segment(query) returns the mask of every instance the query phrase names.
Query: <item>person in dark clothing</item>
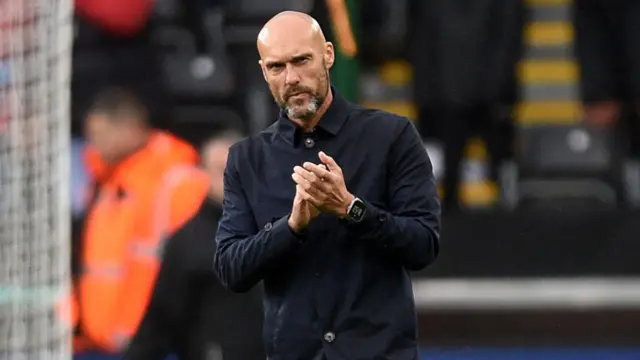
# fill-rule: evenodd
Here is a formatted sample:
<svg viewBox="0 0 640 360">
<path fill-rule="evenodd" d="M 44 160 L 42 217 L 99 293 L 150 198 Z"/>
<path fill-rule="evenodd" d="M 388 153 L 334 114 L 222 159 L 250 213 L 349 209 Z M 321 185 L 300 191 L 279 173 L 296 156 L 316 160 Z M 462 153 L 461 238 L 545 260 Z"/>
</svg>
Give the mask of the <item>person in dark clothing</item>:
<svg viewBox="0 0 640 360">
<path fill-rule="evenodd" d="M 239 295 L 229 292 L 220 284 L 212 270 L 212 261 L 215 251 L 214 235 L 222 212 L 221 205 L 223 193 L 222 178 L 229 146 L 241 136 L 231 131 L 225 131 L 206 142 L 202 149 L 203 166 L 211 176 L 211 195 L 205 199 L 196 215 L 167 240 L 160 272 L 145 316 L 123 358 L 131 360 L 146 360 L 163 359 L 170 353 L 176 354 L 180 359 L 193 360 L 260 360 L 265 358 L 261 340 L 262 310 L 259 288 L 248 294 Z"/>
<path fill-rule="evenodd" d="M 435 261 L 439 252 L 440 207 L 431 164 L 417 131 L 409 119 L 382 111 L 364 108 L 348 102 L 330 84 L 329 71 L 336 61 L 333 45 L 326 40 L 318 23 L 306 14 L 286 10 L 268 21 L 257 37 L 261 69 L 281 112 L 276 122 L 265 130 L 231 146 L 224 176 L 223 214 L 219 222 L 214 267 L 222 283 L 235 292 L 249 291 L 263 279 L 265 296 L 264 338 L 267 355 L 272 360 L 370 360 L 374 359 L 418 360 L 416 312 L 409 272 L 421 270 Z"/>
<path fill-rule="evenodd" d="M 414 70 L 413 97 L 419 109 L 419 127 L 423 138 L 441 140 L 444 149 L 445 165 L 443 209 L 454 210 L 459 208 L 458 190 L 461 176 L 461 163 L 464 157 L 465 146 L 472 135 L 479 134 L 484 139 L 491 159 L 491 177 L 496 181 L 498 165 L 511 156 L 514 133 L 511 112 L 518 99 L 516 72 L 516 66 L 522 55 L 522 32 L 526 15 L 524 1 L 510 0 L 411 0 L 411 58 Z"/>
</svg>

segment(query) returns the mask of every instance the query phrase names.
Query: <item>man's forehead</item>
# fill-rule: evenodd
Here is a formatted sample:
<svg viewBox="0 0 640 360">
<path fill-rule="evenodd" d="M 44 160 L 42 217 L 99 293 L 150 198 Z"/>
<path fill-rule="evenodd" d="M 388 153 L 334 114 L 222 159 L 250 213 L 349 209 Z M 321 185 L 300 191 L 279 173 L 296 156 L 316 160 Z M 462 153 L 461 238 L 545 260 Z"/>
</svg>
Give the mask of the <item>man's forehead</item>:
<svg viewBox="0 0 640 360">
<path fill-rule="evenodd" d="M 313 50 L 314 43 L 308 37 L 306 38 L 294 35 L 292 36 L 285 36 L 277 38 L 272 38 L 267 42 L 263 43 L 261 47 L 265 55 L 281 57 L 294 56 L 295 53 L 309 52 Z"/>
<path fill-rule="evenodd" d="M 288 62 L 298 57 L 313 55 L 315 52 L 312 47 L 302 47 L 297 45 L 290 48 L 272 49 L 263 53 L 262 61 L 265 63 L 278 62 Z"/>
<path fill-rule="evenodd" d="M 307 54 L 319 51 L 320 47 L 320 43 L 323 43 L 322 39 L 318 37 L 313 28 L 306 27 L 301 29 L 296 27 L 284 27 L 282 23 L 280 26 L 269 26 L 262 29 L 258 36 L 258 47 L 263 61 L 286 61 L 300 55 Z"/>
<path fill-rule="evenodd" d="M 262 44 L 260 53 L 261 53 L 263 61 L 287 61 L 299 56 L 317 53 L 320 50 L 316 44 L 308 38 L 303 38 L 295 35 L 284 37 Z"/>
</svg>

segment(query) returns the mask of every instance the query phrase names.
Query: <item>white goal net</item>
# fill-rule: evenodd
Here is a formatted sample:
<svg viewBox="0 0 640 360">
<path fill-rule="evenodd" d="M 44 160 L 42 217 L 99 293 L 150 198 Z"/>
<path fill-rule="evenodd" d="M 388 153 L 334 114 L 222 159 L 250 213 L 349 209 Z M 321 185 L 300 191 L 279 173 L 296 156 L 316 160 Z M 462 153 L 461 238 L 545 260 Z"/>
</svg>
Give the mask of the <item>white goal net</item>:
<svg viewBox="0 0 640 360">
<path fill-rule="evenodd" d="M 71 359 L 71 326 L 59 317 L 59 308 L 69 290 L 70 276 L 69 144 L 70 130 L 69 107 L 69 89 L 72 33 L 72 0 L 0 0 L 0 360 Z"/>
</svg>

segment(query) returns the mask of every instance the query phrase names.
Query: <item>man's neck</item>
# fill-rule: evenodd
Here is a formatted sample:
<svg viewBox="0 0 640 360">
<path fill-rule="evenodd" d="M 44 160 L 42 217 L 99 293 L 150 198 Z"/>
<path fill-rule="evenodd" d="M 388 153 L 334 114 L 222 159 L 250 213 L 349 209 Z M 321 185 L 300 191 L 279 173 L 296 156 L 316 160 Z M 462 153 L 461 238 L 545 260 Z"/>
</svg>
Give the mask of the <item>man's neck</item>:
<svg viewBox="0 0 640 360">
<path fill-rule="evenodd" d="M 322 105 L 316 112 L 314 116 L 309 121 L 305 121 L 298 119 L 290 119 L 301 127 L 305 132 L 309 132 L 313 130 L 317 126 L 320 121 L 322 117 L 326 112 L 330 106 L 333 100 L 333 95 L 330 89 Z"/>
</svg>

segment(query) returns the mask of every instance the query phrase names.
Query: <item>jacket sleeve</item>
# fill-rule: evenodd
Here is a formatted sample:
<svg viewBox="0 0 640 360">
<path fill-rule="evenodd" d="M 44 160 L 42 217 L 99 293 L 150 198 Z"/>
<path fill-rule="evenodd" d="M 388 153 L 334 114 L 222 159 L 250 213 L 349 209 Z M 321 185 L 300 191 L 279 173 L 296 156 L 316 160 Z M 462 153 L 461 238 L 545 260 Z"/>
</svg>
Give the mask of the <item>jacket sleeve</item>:
<svg viewBox="0 0 640 360">
<path fill-rule="evenodd" d="M 300 244 L 301 239 L 295 235 L 288 225 L 288 216 L 282 217 L 259 228 L 255 223 L 254 216 L 237 171 L 235 145 L 230 151 L 224 175 L 224 190 L 223 213 L 218 228 L 216 239 L 217 247 L 214 259 L 214 267 L 221 283 L 234 292 L 246 292 L 262 279 L 268 270 Z"/>
<path fill-rule="evenodd" d="M 437 189 L 430 160 L 415 127 L 406 118 L 401 123 L 401 129 L 390 150 L 387 176 L 389 200 L 388 211 L 375 206 L 364 199 L 367 209 L 364 219 L 358 223 L 345 223 L 348 230 L 362 240 L 367 242 L 384 254 L 398 260 L 408 270 L 419 270 L 424 268 L 435 260 L 439 251 L 440 205 L 437 195 Z"/>
</svg>

